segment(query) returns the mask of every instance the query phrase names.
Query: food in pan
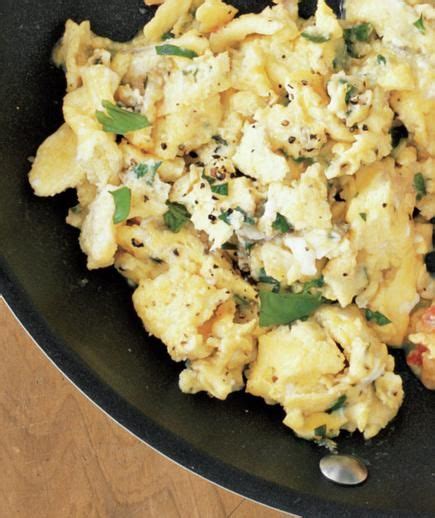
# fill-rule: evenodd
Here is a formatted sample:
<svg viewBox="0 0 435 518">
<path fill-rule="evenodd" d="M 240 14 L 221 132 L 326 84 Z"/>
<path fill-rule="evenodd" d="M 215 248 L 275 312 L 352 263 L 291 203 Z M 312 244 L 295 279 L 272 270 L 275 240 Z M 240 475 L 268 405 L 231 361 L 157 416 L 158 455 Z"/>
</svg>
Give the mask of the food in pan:
<svg viewBox="0 0 435 518">
<path fill-rule="evenodd" d="M 323 0 L 319 1 L 314 18 L 299 18 L 296 0 L 280 0 L 260 13 L 239 15 L 237 9 L 219 0 L 165 0 L 141 33 L 131 43 L 117 43 L 91 33 L 89 22 L 67 22 L 65 34 L 54 52 L 54 61 L 66 71 L 67 91 L 63 104 L 64 124 L 39 147 L 29 180 L 37 196 L 53 196 L 71 187 L 77 190 L 78 205 L 70 209 L 66 222 L 80 229 L 80 244 L 91 269 L 113 266 L 134 285 L 133 304 L 147 331 L 163 341 L 173 361 L 186 362 L 178 383 L 185 394 L 203 391 L 223 401 L 232 391 L 245 390 L 285 409 L 284 423 L 301 437 L 320 441 L 337 436 L 342 429 L 373 437 L 396 415 L 403 399 L 402 382 L 387 347 L 406 347 L 408 361 L 428 388 L 435 388 L 435 334 L 434 283 L 424 261 L 432 249 L 432 219 L 435 215 L 434 153 L 435 149 L 434 7 L 414 1 L 347 1 L 344 18 L 339 20 Z"/>
</svg>

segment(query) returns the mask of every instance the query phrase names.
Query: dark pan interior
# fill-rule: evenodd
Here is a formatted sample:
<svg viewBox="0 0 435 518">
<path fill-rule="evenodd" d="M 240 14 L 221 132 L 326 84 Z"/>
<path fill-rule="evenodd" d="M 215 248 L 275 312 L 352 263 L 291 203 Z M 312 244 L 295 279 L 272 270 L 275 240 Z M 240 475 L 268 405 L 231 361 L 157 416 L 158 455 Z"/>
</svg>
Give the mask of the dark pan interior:
<svg viewBox="0 0 435 518">
<path fill-rule="evenodd" d="M 52 199 L 34 198 L 27 183 L 28 159 L 45 137 L 57 128 L 61 121 L 61 101 L 64 91 L 63 73 L 49 64 L 51 47 L 62 34 L 64 20 L 71 16 L 76 21 L 90 19 L 95 32 L 123 41 L 133 36 L 152 12 L 145 9 L 141 0 L 46 0 L 39 2 L 24 0 L 0 0 L 0 66 L 2 71 L 0 123 L 0 236 L 2 292 L 19 317 L 51 358 L 92 399 L 131 431 L 188 468 L 235 491 L 278 508 L 307 516 L 426 516 L 435 515 L 435 393 L 428 393 L 408 372 L 399 354 L 395 354 L 406 384 L 406 399 L 398 419 L 376 438 L 366 443 L 357 435 L 340 439 L 340 451 L 357 453 L 369 463 L 370 479 L 360 488 L 342 488 L 331 484 L 319 474 L 318 461 L 325 452 L 312 444 L 297 439 L 281 423 L 282 413 L 277 407 L 268 407 L 258 399 L 235 393 L 224 403 L 199 395 L 194 397 L 181 394 L 177 385 L 178 366 L 170 361 L 163 347 L 146 335 L 132 307 L 130 287 L 111 269 L 89 273 L 77 242 L 77 232 L 65 225 L 66 206 L 75 203 L 71 192 Z M 236 5 L 258 9 L 268 3 L 264 1 L 235 2 Z"/>
</svg>

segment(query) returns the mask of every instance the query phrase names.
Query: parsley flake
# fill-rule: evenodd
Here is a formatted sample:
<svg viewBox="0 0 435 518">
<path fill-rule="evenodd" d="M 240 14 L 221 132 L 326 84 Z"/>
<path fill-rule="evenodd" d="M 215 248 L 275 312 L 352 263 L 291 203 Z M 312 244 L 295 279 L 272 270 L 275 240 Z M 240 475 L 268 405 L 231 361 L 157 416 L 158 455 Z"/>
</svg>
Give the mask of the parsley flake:
<svg viewBox="0 0 435 518">
<path fill-rule="evenodd" d="M 324 438 L 326 437 L 327 428 L 325 424 L 314 429 L 314 433 L 315 437 Z"/>
<path fill-rule="evenodd" d="M 293 228 L 292 226 L 282 214 L 278 213 L 277 213 L 275 221 L 272 224 L 272 228 L 277 231 L 281 233 L 286 233 L 294 229 Z"/>
<path fill-rule="evenodd" d="M 244 222 L 248 224 L 253 225 L 255 224 L 255 222 L 254 218 L 250 216 L 239 206 L 238 206 L 234 209 L 237 211 L 242 214 L 244 218 Z"/>
<path fill-rule="evenodd" d="M 211 191 L 216 194 L 224 196 L 227 196 L 228 194 L 228 183 L 221 183 L 223 184 L 212 185 L 211 187 Z"/>
<path fill-rule="evenodd" d="M 164 215 L 164 221 L 166 225 L 172 232 L 177 233 L 180 231 L 184 224 L 188 222 L 191 216 L 189 212 L 185 206 L 179 203 L 173 202 L 165 202 L 168 207 L 168 211 Z"/>
<path fill-rule="evenodd" d="M 325 36 L 313 32 L 309 32 L 305 31 L 301 33 L 301 36 L 310 41 L 314 43 L 322 43 L 326 42 L 330 40 L 330 36 Z"/>
<path fill-rule="evenodd" d="M 426 32 L 425 26 L 424 23 L 423 15 L 421 15 L 419 19 L 414 22 L 413 25 L 418 29 L 421 34 L 425 34 Z"/>
<path fill-rule="evenodd" d="M 148 127 L 150 124 L 146 116 L 128 110 L 120 107 L 107 100 L 103 100 L 101 105 L 105 108 L 106 112 L 97 110 L 95 114 L 98 121 L 103 127 L 103 131 L 120 135 L 124 135 L 127 133 L 136 131 Z"/>
<path fill-rule="evenodd" d="M 323 303 L 322 298 L 319 296 L 303 293 L 298 294 L 294 293 L 278 293 L 273 291 L 260 290 L 260 316 L 259 321 L 260 327 L 266 327 L 274 325 L 287 325 L 292 323 L 297 320 L 307 318 L 313 314 Z"/>
<path fill-rule="evenodd" d="M 115 211 L 113 217 L 113 223 L 118 224 L 126 220 L 130 212 L 131 204 L 131 191 L 128 187 L 124 186 L 114 191 L 110 191 L 110 193 L 113 197 L 115 204 Z"/>
<path fill-rule="evenodd" d="M 170 31 L 163 33 L 161 37 L 161 40 L 164 41 L 175 38 L 175 35 Z"/>
<path fill-rule="evenodd" d="M 330 408 L 326 410 L 326 413 L 331 414 L 331 413 L 340 409 L 344 407 L 346 403 L 347 397 L 346 395 L 341 395 L 337 400 Z"/>
<path fill-rule="evenodd" d="M 359 56 L 356 52 L 354 48 L 355 43 L 360 42 L 368 42 L 369 38 L 373 31 L 373 26 L 369 23 L 363 23 L 354 26 L 350 28 L 344 29 L 344 39 L 348 53 L 351 57 L 358 58 Z"/>
<path fill-rule="evenodd" d="M 277 294 L 280 290 L 280 282 L 276 279 L 268 275 L 267 274 L 264 268 L 261 268 L 259 272 L 258 278 L 258 282 L 261 283 L 265 284 L 269 284 L 273 286 L 272 291 Z"/>
<path fill-rule="evenodd" d="M 192 59 L 199 56 L 195 51 L 170 44 L 164 44 L 155 47 L 158 55 L 165 56 L 174 56 L 187 58 Z"/>
<path fill-rule="evenodd" d="M 390 324 L 391 320 L 389 319 L 379 311 L 373 311 L 369 309 L 365 309 L 365 317 L 367 321 L 372 321 L 376 324 L 380 326 L 384 326 Z"/>
<path fill-rule="evenodd" d="M 317 288 L 321 288 L 325 286 L 324 278 L 322 274 L 320 277 L 304 283 L 302 291 L 303 294 L 309 293 L 312 289 Z"/>
<path fill-rule="evenodd" d="M 152 185 L 154 181 L 157 171 L 162 164 L 161 160 L 160 162 L 156 162 L 149 164 L 144 163 L 140 163 L 134 166 L 133 171 L 138 179 L 142 178 L 147 176 L 146 182 L 148 185 Z"/>
<path fill-rule="evenodd" d="M 415 174 L 413 182 L 414 188 L 417 193 L 417 200 L 420 201 L 427 193 L 426 184 L 425 179 L 422 173 L 418 173 L 416 174 Z"/>
</svg>

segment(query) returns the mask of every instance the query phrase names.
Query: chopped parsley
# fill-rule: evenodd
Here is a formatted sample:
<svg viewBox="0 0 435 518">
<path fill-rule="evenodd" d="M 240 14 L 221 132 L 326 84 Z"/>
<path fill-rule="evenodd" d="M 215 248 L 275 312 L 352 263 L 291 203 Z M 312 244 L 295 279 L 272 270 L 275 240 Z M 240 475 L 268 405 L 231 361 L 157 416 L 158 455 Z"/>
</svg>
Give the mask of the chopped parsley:
<svg viewBox="0 0 435 518">
<path fill-rule="evenodd" d="M 347 51 L 350 56 L 356 58 L 360 57 L 355 51 L 354 46 L 356 42 L 368 42 L 369 38 L 373 31 L 373 26 L 369 23 L 363 23 L 354 26 L 350 28 L 344 29 L 344 39 L 346 46 Z"/>
<path fill-rule="evenodd" d="M 326 413 L 331 414 L 331 413 L 340 409 L 344 407 L 346 403 L 347 397 L 346 395 L 341 395 L 337 400 L 330 408 L 326 410 Z"/>
<path fill-rule="evenodd" d="M 229 218 L 234 211 L 232 210 L 234 209 L 228 209 L 220 214 L 217 218 L 225 222 L 226 224 L 231 225 Z"/>
<path fill-rule="evenodd" d="M 164 41 L 175 38 L 175 35 L 170 31 L 163 33 L 161 37 L 161 40 Z"/>
<path fill-rule="evenodd" d="M 310 41 L 314 43 L 322 43 L 326 42 L 330 40 L 330 36 L 325 36 L 313 32 L 309 32 L 305 31 L 301 33 L 301 36 Z"/>
<path fill-rule="evenodd" d="M 165 202 L 168 207 L 168 211 L 164 215 L 164 221 L 166 225 L 172 232 L 177 233 L 180 231 L 184 224 L 188 222 L 190 218 L 190 214 L 185 206 L 179 203 L 173 202 Z"/>
<path fill-rule="evenodd" d="M 366 320 L 371 322 L 372 321 L 378 325 L 383 326 L 387 325 L 391 323 L 391 320 L 389 319 L 379 311 L 373 311 L 369 309 L 365 309 L 365 316 Z"/>
<path fill-rule="evenodd" d="M 265 284 L 269 284 L 273 286 L 272 291 L 277 294 L 280 290 L 280 282 L 276 279 L 270 276 L 268 276 L 264 268 L 261 268 L 259 272 L 258 278 L 258 282 L 261 283 Z"/>
<path fill-rule="evenodd" d="M 417 194 L 417 200 L 419 201 L 427 194 L 426 185 L 424 177 L 422 173 L 418 173 L 416 174 L 415 174 L 413 182 L 414 188 Z"/>
<path fill-rule="evenodd" d="M 425 26 L 424 23 L 423 15 L 421 15 L 419 19 L 414 22 L 413 25 L 418 29 L 420 33 L 425 34 L 426 32 Z"/>
<path fill-rule="evenodd" d="M 250 216 L 239 206 L 238 206 L 234 209 L 237 211 L 242 214 L 244 218 L 244 222 L 248 224 L 253 225 L 255 224 L 255 222 L 254 218 Z"/>
<path fill-rule="evenodd" d="M 359 215 L 366 223 L 367 219 L 367 213 L 366 213 L 363 212 L 359 213 Z"/>
<path fill-rule="evenodd" d="M 298 294 L 294 293 L 278 293 L 273 291 L 260 290 L 260 315 L 259 322 L 261 327 L 266 327 L 274 325 L 287 325 L 297 320 L 307 318 L 313 314 L 322 304 L 322 298 L 319 296 L 303 293 Z"/>
<path fill-rule="evenodd" d="M 321 276 L 320 277 L 304 283 L 302 291 L 303 294 L 309 293 L 312 289 L 317 288 L 321 288 L 325 286 L 324 278 L 325 277 Z"/>
<path fill-rule="evenodd" d="M 327 429 L 326 425 L 324 424 L 314 429 L 314 433 L 315 437 L 324 438 L 326 437 Z"/>
<path fill-rule="evenodd" d="M 243 209 L 238 206 L 234 209 L 230 208 L 223 212 L 218 216 L 218 220 L 219 219 L 230 225 L 231 223 L 229 219 L 231 215 L 232 214 L 236 211 L 242 214 L 244 219 L 244 222 L 251 225 L 255 224 L 255 220 L 246 213 Z"/>
<path fill-rule="evenodd" d="M 158 55 L 165 56 L 174 56 L 187 58 L 192 59 L 199 56 L 195 51 L 170 44 L 164 44 L 155 47 Z"/>
<path fill-rule="evenodd" d="M 382 55 L 377 55 L 377 63 L 379 64 L 386 65 L 387 61 L 385 57 Z"/>
<path fill-rule="evenodd" d="M 222 195 L 223 196 L 227 196 L 228 194 L 228 183 L 221 183 L 223 184 L 213 185 L 211 187 L 211 191 L 216 194 Z"/>
<path fill-rule="evenodd" d="M 354 85 L 350 84 L 347 80 L 343 79 L 339 79 L 339 83 L 345 85 L 346 85 L 345 92 L 345 101 L 348 105 L 350 101 L 353 96 L 357 93 L 357 89 Z"/>
<path fill-rule="evenodd" d="M 160 162 L 156 162 L 149 164 L 144 163 L 140 163 L 134 166 L 133 171 L 137 178 L 139 179 L 147 176 L 146 181 L 147 185 L 152 185 L 154 181 L 157 171 L 162 164 L 161 160 Z"/>
<path fill-rule="evenodd" d="M 281 233 L 286 233 L 294 229 L 293 228 L 293 227 L 282 214 L 278 213 L 277 213 L 275 221 L 272 224 L 272 228 L 277 231 Z"/>
<path fill-rule="evenodd" d="M 146 116 L 128 110 L 120 107 L 107 100 L 103 100 L 101 105 L 105 108 L 106 112 L 97 110 L 95 114 L 98 121 L 103 127 L 103 131 L 120 135 L 124 135 L 127 133 L 136 131 L 148 127 L 150 124 Z"/>
<path fill-rule="evenodd" d="M 314 163 L 314 159 L 310 157 L 305 157 L 301 156 L 301 157 L 292 158 L 293 161 L 297 163 L 303 163 L 307 165 L 311 165 Z"/>
<path fill-rule="evenodd" d="M 130 212 L 131 204 L 131 191 L 128 187 L 124 186 L 114 191 L 110 191 L 110 193 L 113 197 L 115 204 L 115 211 L 113 217 L 113 223 L 118 224 L 124 221 L 128 218 Z"/>
</svg>

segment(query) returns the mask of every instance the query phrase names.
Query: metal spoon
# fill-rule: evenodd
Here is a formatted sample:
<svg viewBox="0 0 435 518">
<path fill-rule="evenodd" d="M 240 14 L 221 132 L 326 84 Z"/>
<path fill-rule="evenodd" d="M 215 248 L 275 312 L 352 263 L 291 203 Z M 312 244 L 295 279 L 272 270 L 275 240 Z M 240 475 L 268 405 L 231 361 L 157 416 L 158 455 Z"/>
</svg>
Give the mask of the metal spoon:
<svg viewBox="0 0 435 518">
<path fill-rule="evenodd" d="M 357 457 L 351 455 L 335 454 L 331 454 L 324 457 L 320 460 L 320 469 L 323 475 L 330 480 L 338 484 L 345 485 L 355 485 L 360 484 L 366 480 L 368 476 L 368 471 L 367 467 L 362 460 Z"/>
</svg>

